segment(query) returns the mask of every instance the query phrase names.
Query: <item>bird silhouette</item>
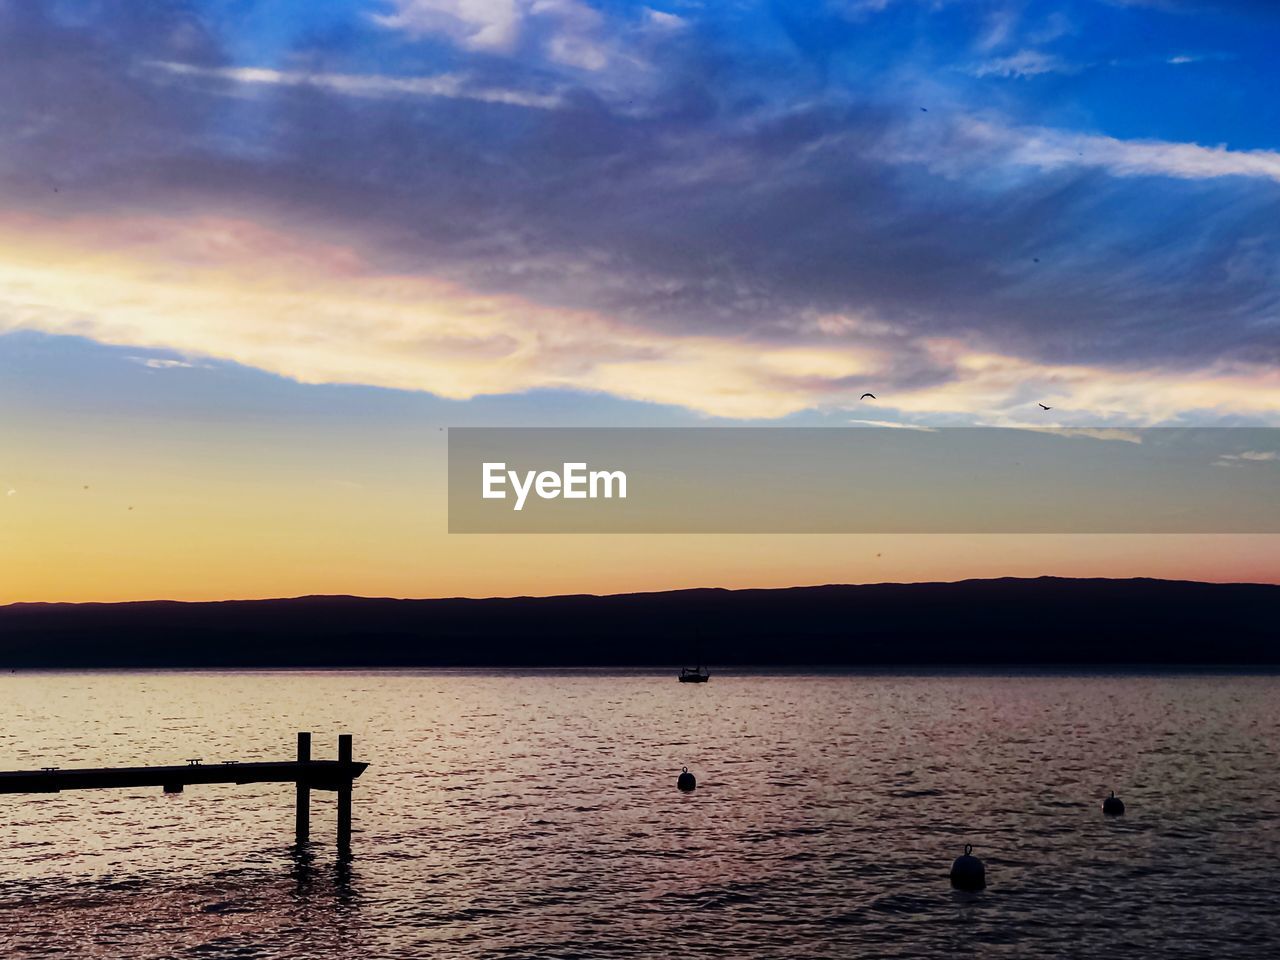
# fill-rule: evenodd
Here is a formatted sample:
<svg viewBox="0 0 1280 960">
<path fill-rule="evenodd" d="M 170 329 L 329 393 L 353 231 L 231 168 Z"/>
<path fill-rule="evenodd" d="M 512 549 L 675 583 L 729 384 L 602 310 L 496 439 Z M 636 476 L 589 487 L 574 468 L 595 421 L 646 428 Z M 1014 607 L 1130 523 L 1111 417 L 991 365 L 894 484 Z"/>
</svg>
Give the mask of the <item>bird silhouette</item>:
<svg viewBox="0 0 1280 960">
<path fill-rule="evenodd" d="M 927 108 L 921 107 L 920 106 L 920 110 L 923 112 L 928 112 Z"/>
<path fill-rule="evenodd" d="M 1038 403 L 1038 407 L 1039 405 L 1043 410 L 1047 411 L 1052 409 L 1051 407 L 1047 406 L 1042 403 Z"/>
<path fill-rule="evenodd" d="M 868 392 L 861 395 L 860 400 L 863 399 L 869 398 L 873 399 L 877 399 L 874 394 Z"/>
<path fill-rule="evenodd" d="M 1033 260 L 1033 262 L 1038 263 L 1040 262 L 1040 259 L 1038 257 L 1034 257 Z"/>
</svg>

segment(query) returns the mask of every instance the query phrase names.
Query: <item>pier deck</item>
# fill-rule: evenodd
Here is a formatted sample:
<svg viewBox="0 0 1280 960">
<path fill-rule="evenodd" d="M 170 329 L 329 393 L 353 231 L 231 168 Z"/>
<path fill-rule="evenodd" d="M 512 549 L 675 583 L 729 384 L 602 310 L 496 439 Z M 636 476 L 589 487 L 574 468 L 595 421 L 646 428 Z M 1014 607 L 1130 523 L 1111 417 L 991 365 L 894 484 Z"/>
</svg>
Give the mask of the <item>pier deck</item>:
<svg viewBox="0 0 1280 960">
<path fill-rule="evenodd" d="M 68 768 L 46 767 L 39 770 L 0 771 L 0 794 L 49 793 L 85 789 L 161 787 L 168 794 L 182 793 L 186 786 L 217 784 L 286 783 L 295 784 L 296 811 L 295 834 L 299 844 L 309 839 L 310 813 L 310 791 L 315 790 L 335 791 L 338 796 L 338 846 L 349 847 L 351 830 L 351 802 L 353 781 L 364 773 L 369 764 L 352 760 L 352 736 L 345 734 L 339 736 L 339 756 L 337 760 L 314 760 L 310 759 L 311 733 L 299 732 L 297 742 L 297 759 L 292 761 L 241 762 L 227 761 L 206 764 L 199 758 L 188 759 L 183 765 L 139 766 L 100 768 Z"/>
</svg>

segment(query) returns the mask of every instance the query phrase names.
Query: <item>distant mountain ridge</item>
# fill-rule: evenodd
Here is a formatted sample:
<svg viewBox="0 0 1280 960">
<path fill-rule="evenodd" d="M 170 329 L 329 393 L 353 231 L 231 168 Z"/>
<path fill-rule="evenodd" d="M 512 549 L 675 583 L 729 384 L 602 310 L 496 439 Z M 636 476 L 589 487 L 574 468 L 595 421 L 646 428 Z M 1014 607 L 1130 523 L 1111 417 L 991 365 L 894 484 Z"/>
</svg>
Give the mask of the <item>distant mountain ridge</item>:
<svg viewBox="0 0 1280 960">
<path fill-rule="evenodd" d="M 1280 585 L 1146 580 L 1044 578 L 933 583 L 846 585 L 737 590 L 710 588 L 636 594 L 417 600 L 331 596 L 204 602 L 18 603 L 0 607 L 0 666 L 10 668 L 119 667 L 523 666 L 724 664 L 774 666 L 1005 664 L 1280 664 Z"/>
</svg>

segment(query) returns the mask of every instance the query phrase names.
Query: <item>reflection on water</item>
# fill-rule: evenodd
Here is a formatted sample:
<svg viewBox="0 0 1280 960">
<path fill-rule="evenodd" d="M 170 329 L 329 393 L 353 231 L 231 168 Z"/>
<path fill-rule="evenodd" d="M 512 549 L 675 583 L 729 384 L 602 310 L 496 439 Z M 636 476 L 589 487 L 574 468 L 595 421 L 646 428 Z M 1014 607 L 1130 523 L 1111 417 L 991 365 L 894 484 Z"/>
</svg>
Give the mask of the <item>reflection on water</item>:
<svg viewBox="0 0 1280 960">
<path fill-rule="evenodd" d="M 65 957 L 73 953 L 88 957 L 218 955 L 278 957 L 291 954 L 322 957 L 356 955 L 362 942 L 356 882 L 350 864 L 316 865 L 308 855 L 290 851 L 295 868 L 285 870 L 283 851 L 264 851 L 257 864 L 226 868 L 213 856 L 204 877 L 172 877 L 144 864 L 130 877 L 43 879 L 34 882 L 6 879 L 1 885 L 4 956 Z"/>
<path fill-rule="evenodd" d="M 356 785 L 354 857 L 337 856 L 333 793 L 313 793 L 311 844 L 292 847 L 293 789 L 287 785 L 207 786 L 166 797 L 159 789 L 0 797 L 0 955 L 43 957 L 562 957 L 799 957 L 1088 954 L 1269 957 L 1280 940 L 1280 794 L 1277 677 L 717 675 L 704 686 L 650 673 L 429 672 L 8 674 L 1 677 L 0 768 L 291 758 L 296 730 L 314 731 L 313 757 L 335 757 L 338 732 L 354 733 L 356 758 L 373 764 Z M 946 870 L 967 841 L 986 862 L 989 888 L 979 895 L 951 891 Z M 1104 819 L 1099 804 L 1113 787 L 1129 807 L 1123 818 Z M 678 794 L 674 777 L 685 764 L 699 777 L 696 793 Z"/>
</svg>

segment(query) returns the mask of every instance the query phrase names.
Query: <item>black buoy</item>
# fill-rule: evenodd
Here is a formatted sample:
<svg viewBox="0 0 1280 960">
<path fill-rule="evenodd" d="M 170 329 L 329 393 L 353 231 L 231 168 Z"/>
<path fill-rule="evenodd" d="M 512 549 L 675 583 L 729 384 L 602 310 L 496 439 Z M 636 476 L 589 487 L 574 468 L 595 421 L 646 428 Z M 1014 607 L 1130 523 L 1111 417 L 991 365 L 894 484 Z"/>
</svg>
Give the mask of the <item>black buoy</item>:
<svg viewBox="0 0 1280 960">
<path fill-rule="evenodd" d="M 688 768 L 684 767 L 677 780 L 677 785 L 678 789 L 685 792 L 689 792 L 694 790 L 696 786 L 696 780 L 693 774 L 689 773 Z"/>
<path fill-rule="evenodd" d="M 1125 811 L 1125 804 L 1115 795 L 1113 790 L 1109 797 L 1104 800 L 1102 806 L 1104 814 L 1113 815 L 1122 815 Z"/>
<path fill-rule="evenodd" d="M 985 886 L 985 867 L 981 860 L 971 855 L 972 845 L 967 844 L 964 849 L 964 854 L 956 859 L 953 863 L 950 874 L 950 880 L 953 887 L 960 890 L 973 891 L 982 890 Z"/>
</svg>

